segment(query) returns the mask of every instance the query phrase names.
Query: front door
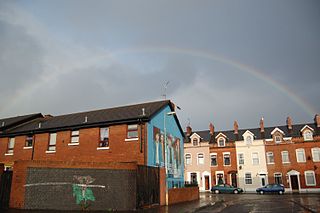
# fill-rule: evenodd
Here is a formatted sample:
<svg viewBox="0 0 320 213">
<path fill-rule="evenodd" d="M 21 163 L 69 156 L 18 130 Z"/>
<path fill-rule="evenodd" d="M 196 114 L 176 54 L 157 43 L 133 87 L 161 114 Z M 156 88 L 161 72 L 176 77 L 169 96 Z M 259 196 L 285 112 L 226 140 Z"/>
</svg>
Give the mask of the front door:
<svg viewBox="0 0 320 213">
<path fill-rule="evenodd" d="M 235 173 L 231 173 L 231 185 L 235 187 L 237 187 L 237 174 Z"/>
<path fill-rule="evenodd" d="M 291 185 L 291 189 L 294 190 L 299 190 L 298 176 L 296 175 L 291 175 L 290 177 Z"/>
<path fill-rule="evenodd" d="M 209 184 L 209 176 L 205 176 L 205 190 L 209 190 L 210 189 Z"/>
<path fill-rule="evenodd" d="M 266 175 L 260 175 L 261 185 L 262 187 L 266 185 Z"/>
</svg>

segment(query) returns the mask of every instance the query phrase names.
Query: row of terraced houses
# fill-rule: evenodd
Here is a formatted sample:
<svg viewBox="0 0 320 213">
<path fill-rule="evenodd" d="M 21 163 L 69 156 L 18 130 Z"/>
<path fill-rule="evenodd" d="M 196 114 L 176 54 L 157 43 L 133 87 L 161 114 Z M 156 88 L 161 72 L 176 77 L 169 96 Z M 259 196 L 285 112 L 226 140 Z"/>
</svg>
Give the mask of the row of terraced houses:
<svg viewBox="0 0 320 213">
<path fill-rule="evenodd" d="M 209 130 L 199 131 L 192 131 L 192 127 L 188 126 L 186 132 L 186 139 L 184 144 L 185 170 L 185 180 L 189 182 L 197 183 L 202 191 L 210 190 L 212 186 L 223 183 L 228 184 L 242 188 L 247 192 L 255 192 L 256 188 L 264 186 L 269 183 L 276 183 L 283 184 L 288 192 L 320 192 L 320 115 L 315 115 L 313 123 L 297 124 L 293 124 L 292 120 L 289 116 L 286 121 L 286 125 L 270 127 L 265 127 L 263 117 L 258 128 L 244 129 L 240 129 L 236 120 L 234 123 L 234 129 L 227 131 L 215 131 L 214 127 L 210 122 Z"/>
</svg>

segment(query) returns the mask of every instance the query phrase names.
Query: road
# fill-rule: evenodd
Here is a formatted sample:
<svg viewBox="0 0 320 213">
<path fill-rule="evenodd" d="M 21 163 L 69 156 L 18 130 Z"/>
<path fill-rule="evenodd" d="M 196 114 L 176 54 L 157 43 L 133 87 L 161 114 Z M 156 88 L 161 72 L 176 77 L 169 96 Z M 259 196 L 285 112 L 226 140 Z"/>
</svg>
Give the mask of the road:
<svg viewBox="0 0 320 213">
<path fill-rule="evenodd" d="M 216 212 L 231 213 L 238 212 L 236 213 L 247 212 L 279 212 L 283 213 L 300 212 L 320 212 L 320 194 L 301 194 L 269 195 L 247 194 L 233 195 L 235 194 L 211 194 L 207 193 L 202 195 L 201 199 L 206 202 L 214 204 L 214 205 L 199 209 L 196 213 L 214 213 Z"/>
</svg>

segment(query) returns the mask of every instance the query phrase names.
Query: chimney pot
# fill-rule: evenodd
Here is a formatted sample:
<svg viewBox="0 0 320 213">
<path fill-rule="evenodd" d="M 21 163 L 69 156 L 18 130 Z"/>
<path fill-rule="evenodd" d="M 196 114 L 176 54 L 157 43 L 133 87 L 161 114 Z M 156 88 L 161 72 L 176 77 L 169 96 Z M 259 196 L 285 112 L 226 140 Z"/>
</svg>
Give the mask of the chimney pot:
<svg viewBox="0 0 320 213">
<path fill-rule="evenodd" d="M 214 135 L 214 125 L 210 122 L 209 126 L 210 134 L 210 135 Z"/>
<path fill-rule="evenodd" d="M 260 121 L 260 132 L 264 132 L 264 118 L 262 117 Z"/>
<path fill-rule="evenodd" d="M 191 126 L 188 125 L 186 128 L 187 132 L 186 134 L 187 136 L 191 136 L 192 130 Z"/>
<path fill-rule="evenodd" d="M 292 127 L 292 118 L 289 116 L 288 115 L 286 122 L 288 129 L 290 129 L 291 131 Z"/>
<path fill-rule="evenodd" d="M 320 126 L 320 115 L 318 114 L 316 114 L 314 119 L 315 121 L 316 126 L 319 128 Z"/>
<path fill-rule="evenodd" d="M 239 127 L 237 121 L 234 121 L 234 134 L 238 134 L 238 129 Z"/>
</svg>

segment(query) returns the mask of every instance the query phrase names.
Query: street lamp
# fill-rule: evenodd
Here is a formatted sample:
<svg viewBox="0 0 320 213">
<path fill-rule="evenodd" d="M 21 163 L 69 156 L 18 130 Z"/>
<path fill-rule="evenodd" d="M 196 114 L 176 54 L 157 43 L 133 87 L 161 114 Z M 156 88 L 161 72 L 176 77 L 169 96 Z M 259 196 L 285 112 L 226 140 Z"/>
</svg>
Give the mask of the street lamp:
<svg viewBox="0 0 320 213">
<path fill-rule="evenodd" d="M 168 163 L 167 148 L 168 144 L 167 144 L 166 127 L 166 116 L 171 116 L 176 114 L 176 112 L 172 111 L 171 112 L 165 113 L 164 114 L 164 134 L 165 150 L 165 163 L 164 161 L 165 165 L 166 179 L 166 205 L 168 205 Z"/>
</svg>

